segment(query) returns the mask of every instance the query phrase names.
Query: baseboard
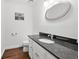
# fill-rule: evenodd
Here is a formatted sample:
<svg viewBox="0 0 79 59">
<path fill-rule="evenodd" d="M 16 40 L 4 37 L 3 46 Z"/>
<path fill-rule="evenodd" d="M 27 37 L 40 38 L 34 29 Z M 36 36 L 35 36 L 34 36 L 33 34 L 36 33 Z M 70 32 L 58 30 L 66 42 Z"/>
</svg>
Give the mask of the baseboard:
<svg viewBox="0 0 79 59">
<path fill-rule="evenodd" d="M 5 51 L 5 48 L 2 52 L 1 50 L 1 59 Z"/>
<path fill-rule="evenodd" d="M 3 56 L 6 50 L 3 50 L 2 54 L 1 52 L 1 59 L 3 59 Z"/>
</svg>

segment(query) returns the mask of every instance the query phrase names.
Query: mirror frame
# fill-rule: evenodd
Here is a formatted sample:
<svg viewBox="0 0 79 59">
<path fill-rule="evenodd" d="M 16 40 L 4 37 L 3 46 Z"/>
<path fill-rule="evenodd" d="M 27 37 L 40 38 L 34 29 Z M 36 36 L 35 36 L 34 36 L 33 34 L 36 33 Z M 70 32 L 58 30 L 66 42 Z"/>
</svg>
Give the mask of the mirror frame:
<svg viewBox="0 0 79 59">
<path fill-rule="evenodd" d="M 62 15 L 56 18 L 48 18 L 47 16 L 47 12 L 48 12 L 50 8 L 46 10 L 45 14 L 45 18 L 49 20 L 55 20 L 59 19 L 63 17 L 70 11 L 71 7 L 71 3 L 69 2 L 58 2 L 58 3 L 53 5 L 52 7 L 58 4 L 65 3 L 69 4 L 69 9 Z"/>
</svg>

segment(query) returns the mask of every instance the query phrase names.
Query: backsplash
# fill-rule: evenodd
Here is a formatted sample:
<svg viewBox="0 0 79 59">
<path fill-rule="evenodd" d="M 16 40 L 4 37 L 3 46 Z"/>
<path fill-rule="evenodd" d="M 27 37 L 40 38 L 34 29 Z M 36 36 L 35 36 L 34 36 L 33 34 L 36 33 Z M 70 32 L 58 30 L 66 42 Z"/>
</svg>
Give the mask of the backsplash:
<svg viewBox="0 0 79 59">
<path fill-rule="evenodd" d="M 53 35 L 54 40 L 55 39 L 57 39 L 67 42 L 74 44 L 78 44 L 77 41 L 77 39 L 71 38 L 66 37 L 58 35 Z M 51 33 L 39 32 L 39 35 L 42 36 L 48 37 L 48 35 L 50 35 L 51 34 L 52 35 Z M 49 38 L 50 38 L 51 37 L 49 37 Z"/>
</svg>

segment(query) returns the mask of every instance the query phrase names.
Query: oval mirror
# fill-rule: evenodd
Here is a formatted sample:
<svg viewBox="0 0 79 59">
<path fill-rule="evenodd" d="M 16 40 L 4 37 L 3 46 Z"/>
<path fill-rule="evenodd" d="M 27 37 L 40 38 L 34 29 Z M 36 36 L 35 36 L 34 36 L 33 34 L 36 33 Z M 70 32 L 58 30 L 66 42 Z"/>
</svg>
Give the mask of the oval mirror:
<svg viewBox="0 0 79 59">
<path fill-rule="evenodd" d="M 59 19 L 63 17 L 67 14 L 71 7 L 71 4 L 68 2 L 59 2 L 53 5 L 51 5 L 51 7 L 47 9 L 45 15 L 46 19 L 54 20 Z"/>
</svg>

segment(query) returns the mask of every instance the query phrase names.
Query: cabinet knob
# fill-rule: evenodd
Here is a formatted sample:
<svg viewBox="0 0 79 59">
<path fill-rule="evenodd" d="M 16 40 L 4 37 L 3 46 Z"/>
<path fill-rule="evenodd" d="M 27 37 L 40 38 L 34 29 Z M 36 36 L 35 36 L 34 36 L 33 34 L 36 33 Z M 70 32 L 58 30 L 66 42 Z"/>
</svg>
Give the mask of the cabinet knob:
<svg viewBox="0 0 79 59">
<path fill-rule="evenodd" d="M 40 56 L 36 53 L 34 54 L 38 57 Z"/>
</svg>

